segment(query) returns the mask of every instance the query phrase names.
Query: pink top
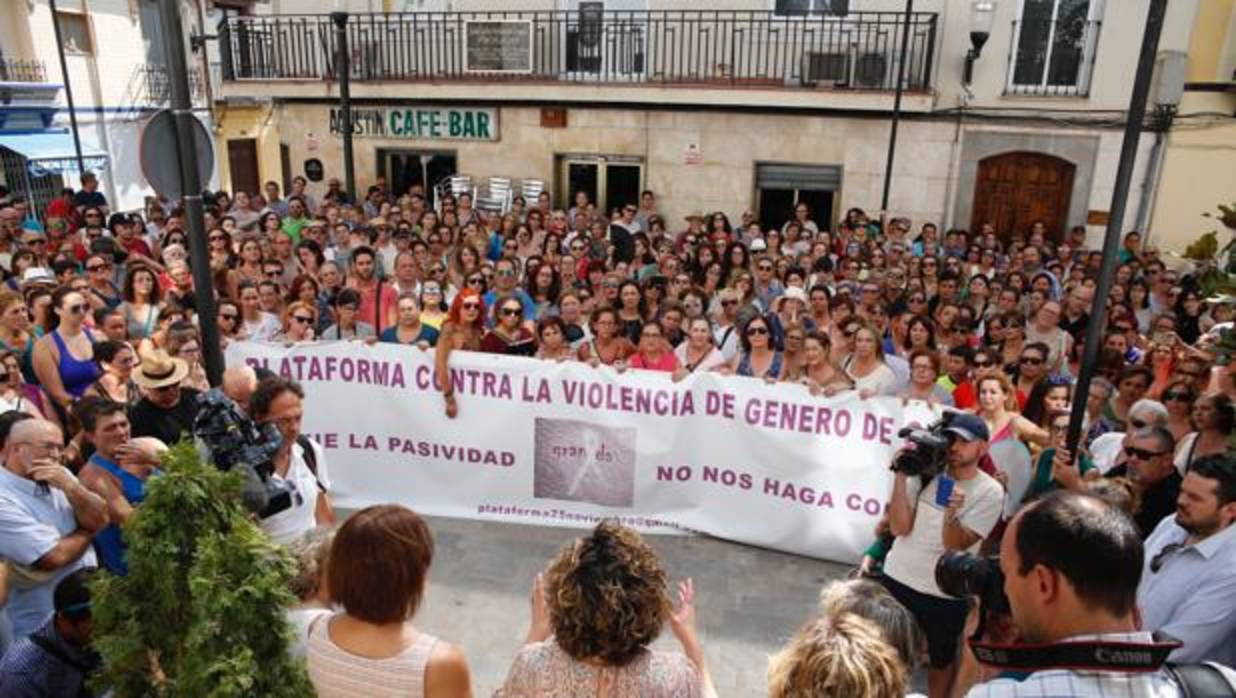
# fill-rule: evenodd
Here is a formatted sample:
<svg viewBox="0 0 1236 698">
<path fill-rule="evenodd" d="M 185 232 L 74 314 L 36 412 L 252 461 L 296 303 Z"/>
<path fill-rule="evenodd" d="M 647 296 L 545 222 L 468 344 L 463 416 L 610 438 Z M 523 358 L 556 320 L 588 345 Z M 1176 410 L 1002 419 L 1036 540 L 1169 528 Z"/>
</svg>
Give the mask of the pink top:
<svg viewBox="0 0 1236 698">
<path fill-rule="evenodd" d="M 502 687 L 494 694 L 494 698 L 573 698 L 597 695 L 602 681 L 608 688 L 607 694 L 613 698 L 698 698 L 701 694 L 700 678 L 694 664 L 682 654 L 647 650 L 628 665 L 620 667 L 601 667 L 574 660 L 551 639 L 544 642 L 524 646 L 517 655 Z"/>
<path fill-rule="evenodd" d="M 674 372 L 678 367 L 678 362 L 673 352 L 666 351 L 662 353 L 661 357 L 654 362 L 649 363 L 641 352 L 637 352 L 629 357 L 628 362 L 631 367 L 636 368 L 668 372 Z"/>
<path fill-rule="evenodd" d="M 352 654 L 336 645 L 329 635 L 329 626 L 335 615 L 322 617 L 310 627 L 307 653 L 308 673 L 319 698 L 352 698 L 359 695 L 368 698 L 424 698 L 425 670 L 437 639 L 421 632 L 414 643 L 400 654 L 389 658 L 375 659 Z"/>
</svg>

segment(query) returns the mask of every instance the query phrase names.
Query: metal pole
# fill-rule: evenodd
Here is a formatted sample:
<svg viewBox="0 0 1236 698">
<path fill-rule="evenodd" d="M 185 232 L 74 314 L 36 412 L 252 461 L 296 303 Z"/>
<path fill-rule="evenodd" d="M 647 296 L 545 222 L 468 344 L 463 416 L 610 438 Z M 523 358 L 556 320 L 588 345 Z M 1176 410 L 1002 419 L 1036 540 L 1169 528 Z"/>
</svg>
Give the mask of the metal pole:
<svg viewBox="0 0 1236 698">
<path fill-rule="evenodd" d="M 897 74 L 897 80 L 895 89 L 893 113 L 887 153 L 886 168 L 883 185 L 881 204 L 881 211 L 888 210 L 893 169 L 903 90 L 904 77 L 908 51 L 908 44 L 911 27 L 913 7 L 913 0 L 906 0 Z"/>
<path fill-rule="evenodd" d="M 1096 300 L 1087 328 L 1082 359 L 1074 396 L 1067 437 L 1067 448 L 1076 455 L 1091 380 L 1098 360 L 1107 320 L 1106 304 L 1114 279 L 1124 215 L 1145 114 L 1152 73 L 1168 0 L 1150 0 L 1149 8 L 1125 128 L 1103 248 L 1103 259 L 1095 293 Z"/>
<path fill-rule="evenodd" d="M 174 119 L 176 134 L 176 151 L 181 177 L 181 185 L 190 252 L 190 258 L 206 374 L 210 384 L 215 387 L 221 383 L 224 364 L 221 348 L 203 211 L 202 186 L 197 171 L 194 120 L 190 95 L 182 20 L 178 0 L 160 0 L 159 6 L 162 32 L 164 36 L 168 78 L 171 91 L 171 109 Z"/>
<path fill-rule="evenodd" d="M 348 196 L 356 202 L 355 178 L 353 155 L 353 136 L 350 89 L 350 59 L 347 34 L 348 12 L 337 11 L 330 15 L 335 26 L 336 48 L 336 76 L 339 82 L 341 129 L 345 177 L 345 186 Z"/>
<path fill-rule="evenodd" d="M 79 177 L 85 173 L 84 161 L 81 145 L 70 78 L 67 69 L 67 63 L 63 43 L 61 29 L 58 22 L 56 0 L 49 0 L 49 8 L 52 14 L 52 21 L 60 66 L 62 71 L 63 83 L 69 114 L 71 128 L 74 144 Z"/>
</svg>

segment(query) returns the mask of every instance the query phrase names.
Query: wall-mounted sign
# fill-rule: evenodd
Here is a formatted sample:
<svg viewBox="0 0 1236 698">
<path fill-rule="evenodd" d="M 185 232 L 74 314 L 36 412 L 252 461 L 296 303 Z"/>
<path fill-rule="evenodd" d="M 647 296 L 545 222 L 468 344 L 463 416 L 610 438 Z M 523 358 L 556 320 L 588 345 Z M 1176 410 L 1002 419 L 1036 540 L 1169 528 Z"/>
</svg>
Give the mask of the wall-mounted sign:
<svg viewBox="0 0 1236 698">
<path fill-rule="evenodd" d="M 684 165 L 692 166 L 702 164 L 703 160 L 703 154 L 698 144 L 694 143 L 690 143 L 684 148 L 683 157 Z"/>
<path fill-rule="evenodd" d="M 511 72 L 532 73 L 532 20 L 513 19 L 509 20 L 472 20 L 465 23 L 465 72 Z"/>
<path fill-rule="evenodd" d="M 305 147 L 307 151 L 314 152 L 318 150 L 320 145 L 319 139 L 315 133 L 311 132 L 305 134 Z"/>
<path fill-rule="evenodd" d="M 422 106 L 390 106 L 392 107 L 352 108 L 352 132 L 354 137 L 365 137 L 399 139 L 423 139 L 497 141 L 499 136 L 498 112 L 496 108 Z M 330 112 L 329 125 L 330 132 L 337 137 L 342 134 L 342 119 L 338 109 L 332 108 Z"/>
<path fill-rule="evenodd" d="M 312 158 L 304 161 L 304 172 L 307 179 L 313 182 L 321 182 L 324 176 L 324 167 L 322 161 L 316 158 Z"/>
</svg>

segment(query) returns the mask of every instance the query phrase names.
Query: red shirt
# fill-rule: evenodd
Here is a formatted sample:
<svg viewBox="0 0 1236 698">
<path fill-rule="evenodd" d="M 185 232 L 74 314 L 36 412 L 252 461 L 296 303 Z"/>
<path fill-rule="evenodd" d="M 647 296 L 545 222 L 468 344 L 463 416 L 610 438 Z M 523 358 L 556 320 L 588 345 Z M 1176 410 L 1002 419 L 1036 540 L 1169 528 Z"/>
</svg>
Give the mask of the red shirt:
<svg viewBox="0 0 1236 698">
<path fill-rule="evenodd" d="M 963 381 L 954 389 L 953 394 L 954 406 L 958 409 L 969 409 L 977 406 L 977 395 L 973 381 Z"/>
</svg>

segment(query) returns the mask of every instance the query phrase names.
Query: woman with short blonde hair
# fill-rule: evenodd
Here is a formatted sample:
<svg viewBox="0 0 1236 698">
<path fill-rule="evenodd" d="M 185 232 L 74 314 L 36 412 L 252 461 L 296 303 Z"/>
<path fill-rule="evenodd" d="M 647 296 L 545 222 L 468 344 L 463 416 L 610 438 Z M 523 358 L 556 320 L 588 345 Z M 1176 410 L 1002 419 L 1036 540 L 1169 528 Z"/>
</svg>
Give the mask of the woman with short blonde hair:
<svg viewBox="0 0 1236 698">
<path fill-rule="evenodd" d="M 905 695 L 907 684 L 907 671 L 897 651 L 884 638 L 880 630 L 872 623 L 852 613 L 842 613 L 834 617 L 821 617 L 806 623 L 782 650 L 771 658 L 769 666 L 769 698 L 900 698 Z"/>
</svg>

